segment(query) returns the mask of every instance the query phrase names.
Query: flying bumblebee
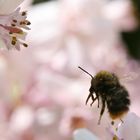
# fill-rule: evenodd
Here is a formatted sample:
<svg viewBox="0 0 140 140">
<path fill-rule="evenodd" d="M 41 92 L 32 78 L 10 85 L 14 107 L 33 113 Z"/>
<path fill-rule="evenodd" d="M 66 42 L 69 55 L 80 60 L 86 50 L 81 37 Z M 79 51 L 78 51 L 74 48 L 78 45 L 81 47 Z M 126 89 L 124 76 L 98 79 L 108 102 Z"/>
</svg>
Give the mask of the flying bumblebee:
<svg viewBox="0 0 140 140">
<path fill-rule="evenodd" d="M 102 105 L 100 113 L 100 118 L 99 116 L 98 124 L 100 124 L 101 118 L 105 110 L 106 105 L 107 106 L 109 114 L 112 120 L 119 119 L 121 120 L 121 118 L 124 114 L 128 112 L 130 103 L 129 95 L 127 90 L 126 90 L 124 86 L 121 85 L 117 76 L 113 73 L 111 73 L 107 71 L 101 71 L 97 73 L 94 77 L 89 73 L 87 71 L 80 67 L 77 68 L 79 68 L 86 73 L 92 78 L 91 82 L 91 86 L 89 90 L 89 94 L 86 100 L 86 105 L 91 97 L 92 101 L 90 105 L 92 106 L 92 105 L 97 99 L 98 103 L 98 109 L 99 107 L 99 101 L 101 100 Z"/>
</svg>

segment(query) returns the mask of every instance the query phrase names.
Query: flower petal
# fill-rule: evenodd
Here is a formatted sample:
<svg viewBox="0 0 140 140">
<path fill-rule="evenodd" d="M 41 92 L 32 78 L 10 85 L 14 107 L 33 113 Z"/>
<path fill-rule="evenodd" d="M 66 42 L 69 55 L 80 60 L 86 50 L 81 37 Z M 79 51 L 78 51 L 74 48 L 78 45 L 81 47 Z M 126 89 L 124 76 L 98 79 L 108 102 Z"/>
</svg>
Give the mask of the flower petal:
<svg viewBox="0 0 140 140">
<path fill-rule="evenodd" d="M 73 134 L 74 136 L 74 140 L 99 140 L 96 136 L 87 129 L 83 128 L 75 130 Z"/>
<path fill-rule="evenodd" d="M 18 6 L 19 5 L 25 0 L 0 0 L 0 15 L 5 15 L 10 13 L 14 11 Z"/>
<path fill-rule="evenodd" d="M 121 124 L 118 129 L 117 135 L 123 139 L 126 140 L 139 140 L 140 138 L 140 117 L 139 117 L 134 113 L 128 113 L 124 120 L 124 123 Z"/>
</svg>

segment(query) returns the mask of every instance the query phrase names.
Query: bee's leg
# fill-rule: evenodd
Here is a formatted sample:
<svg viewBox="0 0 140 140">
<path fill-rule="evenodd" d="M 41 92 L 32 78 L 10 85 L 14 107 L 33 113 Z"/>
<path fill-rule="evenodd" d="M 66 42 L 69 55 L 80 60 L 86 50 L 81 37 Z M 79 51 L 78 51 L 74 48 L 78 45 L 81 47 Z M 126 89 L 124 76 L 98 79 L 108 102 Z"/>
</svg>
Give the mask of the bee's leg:
<svg viewBox="0 0 140 140">
<path fill-rule="evenodd" d="M 96 96 L 94 99 L 93 93 L 91 97 L 92 99 L 92 103 L 89 105 L 92 106 L 94 102 L 97 98 Z"/>
<path fill-rule="evenodd" d="M 91 107 L 92 105 L 97 98 L 98 102 L 98 109 L 99 107 L 99 98 L 98 94 L 95 93 L 96 97 L 94 98 L 93 94 L 91 97 L 92 97 L 92 103 L 90 105 Z"/>
<path fill-rule="evenodd" d="M 91 96 L 92 100 L 94 100 L 94 95 L 93 97 L 94 89 L 92 86 L 92 84 L 89 90 L 89 94 L 86 100 L 86 104 L 85 102 L 86 106 L 88 102 Z"/>
<path fill-rule="evenodd" d="M 98 124 L 100 124 L 101 118 L 104 112 L 105 108 L 105 99 L 102 99 L 102 108 L 100 114 L 99 121 L 98 119 Z"/>
<path fill-rule="evenodd" d="M 99 96 L 100 95 L 96 94 L 98 102 L 98 109 L 99 107 Z"/>
<path fill-rule="evenodd" d="M 85 105 L 86 104 L 87 106 L 88 101 L 91 96 L 91 93 L 89 93 L 88 97 L 87 97 Z"/>
<path fill-rule="evenodd" d="M 94 97 L 92 93 L 90 92 L 86 100 L 86 104 L 85 102 L 86 106 L 89 100 L 91 96 L 92 99 L 94 99 Z"/>
</svg>

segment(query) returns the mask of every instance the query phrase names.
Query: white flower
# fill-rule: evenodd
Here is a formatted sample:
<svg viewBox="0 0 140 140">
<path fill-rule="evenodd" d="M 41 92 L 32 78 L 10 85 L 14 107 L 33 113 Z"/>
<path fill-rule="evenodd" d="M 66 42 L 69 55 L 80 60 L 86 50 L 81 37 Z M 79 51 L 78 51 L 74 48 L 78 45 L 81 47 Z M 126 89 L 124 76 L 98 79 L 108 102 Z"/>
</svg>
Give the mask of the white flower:
<svg viewBox="0 0 140 140">
<path fill-rule="evenodd" d="M 87 129 L 83 128 L 75 130 L 73 134 L 74 140 L 99 140 L 94 134 Z"/>
<path fill-rule="evenodd" d="M 139 117 L 134 113 L 130 112 L 132 113 L 129 113 L 124 117 L 123 122 L 119 123 L 117 128 L 113 129 L 110 129 L 109 131 L 113 140 L 140 140 L 140 117 Z"/>
<path fill-rule="evenodd" d="M 29 30 L 30 28 L 27 26 L 31 24 L 30 23 L 27 19 L 26 21 L 27 15 L 28 14 L 24 11 L 22 12 L 21 13 L 20 8 L 18 8 L 13 12 L 12 12 L 9 14 L 0 11 L 0 40 L 4 42 L 4 43 L 1 44 L 5 44 L 8 50 L 9 49 L 14 49 L 14 48 L 18 50 L 20 50 L 20 45 L 22 45 L 26 47 L 29 46 L 23 41 L 25 38 L 26 34 L 25 30 Z M 19 1 L 15 3 L 16 6 L 22 2 L 20 1 Z M 1 0 L 0 3 L 0 4 L 4 5 L 4 2 Z M 8 3 L 7 1 L 9 0 L 6 0 L 6 1 L 8 5 L 9 4 L 10 6 L 11 2 Z M 12 10 L 14 9 L 14 6 L 11 7 L 13 7 Z"/>
<path fill-rule="evenodd" d="M 140 117 L 139 117 L 134 113 L 128 113 L 124 120 L 124 123 L 123 123 L 118 127 L 117 136 L 122 139 L 125 140 L 140 140 Z"/>
</svg>

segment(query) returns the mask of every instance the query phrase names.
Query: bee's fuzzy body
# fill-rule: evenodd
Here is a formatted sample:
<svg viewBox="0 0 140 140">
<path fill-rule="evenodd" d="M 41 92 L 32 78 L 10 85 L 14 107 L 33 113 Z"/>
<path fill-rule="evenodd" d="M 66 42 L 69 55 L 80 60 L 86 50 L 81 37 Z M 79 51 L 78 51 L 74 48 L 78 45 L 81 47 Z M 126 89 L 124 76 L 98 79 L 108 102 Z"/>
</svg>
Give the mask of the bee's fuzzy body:
<svg viewBox="0 0 140 140">
<path fill-rule="evenodd" d="M 130 103 L 129 95 L 127 90 L 126 90 L 124 86 L 121 85 L 117 76 L 113 73 L 111 73 L 107 71 L 101 71 L 97 73 L 94 77 L 86 71 L 80 67 L 79 68 L 81 69 L 92 77 L 91 84 L 91 88 L 90 86 L 89 93 L 90 91 L 88 98 L 87 96 L 86 105 L 90 97 L 92 100 L 91 106 L 97 99 L 98 101 L 98 108 L 99 106 L 99 100 L 101 100 L 102 104 L 100 115 L 99 124 L 101 119 L 101 118 L 104 112 L 106 106 L 107 106 L 110 117 L 114 120 L 115 119 L 121 119 L 121 118 L 124 114 L 128 112 Z"/>
<path fill-rule="evenodd" d="M 106 71 L 102 71 L 98 73 L 97 74 L 91 84 L 91 88 L 93 85 L 93 89 L 94 87 L 96 93 L 99 94 L 99 97 L 104 98 L 105 101 L 111 118 L 114 119 L 121 117 L 124 114 L 129 110 L 130 101 L 128 92 L 120 83 L 116 75 L 108 72 Z"/>
</svg>

